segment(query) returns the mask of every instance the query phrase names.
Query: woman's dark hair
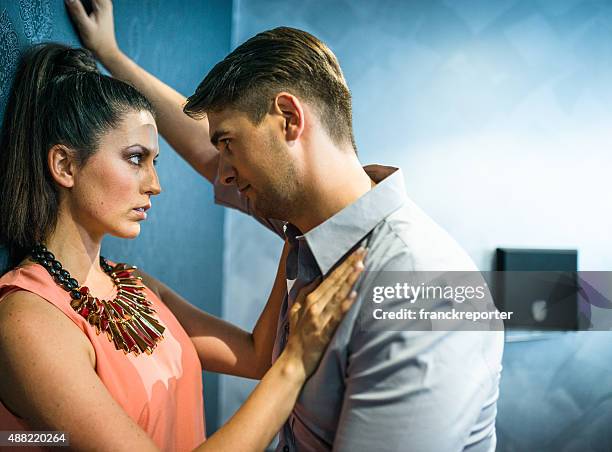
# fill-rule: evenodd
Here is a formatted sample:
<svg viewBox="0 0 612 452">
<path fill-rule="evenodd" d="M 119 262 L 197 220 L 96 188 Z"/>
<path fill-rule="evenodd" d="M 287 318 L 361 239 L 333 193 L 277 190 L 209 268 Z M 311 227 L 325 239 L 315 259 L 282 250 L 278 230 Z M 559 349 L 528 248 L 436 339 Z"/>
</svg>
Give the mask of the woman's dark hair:
<svg viewBox="0 0 612 452">
<path fill-rule="evenodd" d="M 44 241 L 53 230 L 57 221 L 59 199 L 58 190 L 50 174 L 47 162 L 48 151 L 55 145 L 62 144 L 75 152 L 78 164 L 83 165 L 97 151 L 102 135 L 117 126 L 127 112 L 145 110 L 154 113 L 154 109 L 148 100 L 134 88 L 126 83 L 100 73 L 92 56 L 87 50 L 72 48 L 60 44 L 46 43 L 32 47 L 24 56 L 19 65 L 4 117 L 0 141 L 0 243 L 7 247 L 11 267 L 20 262 L 34 244 Z"/>
</svg>

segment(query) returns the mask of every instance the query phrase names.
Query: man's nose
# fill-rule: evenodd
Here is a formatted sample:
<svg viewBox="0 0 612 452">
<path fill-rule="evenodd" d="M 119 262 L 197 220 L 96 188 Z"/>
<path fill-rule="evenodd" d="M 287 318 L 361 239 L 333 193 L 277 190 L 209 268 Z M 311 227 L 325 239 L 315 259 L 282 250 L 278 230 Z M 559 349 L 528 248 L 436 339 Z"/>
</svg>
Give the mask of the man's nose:
<svg viewBox="0 0 612 452">
<path fill-rule="evenodd" d="M 230 164 L 222 157 L 220 157 L 219 162 L 218 174 L 218 178 L 220 182 L 226 185 L 231 185 L 235 184 L 236 174 L 234 167 Z"/>
</svg>

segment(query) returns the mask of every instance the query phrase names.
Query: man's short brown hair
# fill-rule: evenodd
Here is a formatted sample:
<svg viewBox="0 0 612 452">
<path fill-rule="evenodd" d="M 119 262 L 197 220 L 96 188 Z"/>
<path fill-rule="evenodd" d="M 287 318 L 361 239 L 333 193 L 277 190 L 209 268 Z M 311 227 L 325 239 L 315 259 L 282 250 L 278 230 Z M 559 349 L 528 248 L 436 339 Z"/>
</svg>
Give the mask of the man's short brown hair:
<svg viewBox="0 0 612 452">
<path fill-rule="evenodd" d="M 305 31 L 287 27 L 278 27 L 258 34 L 239 46 L 209 72 L 185 105 L 184 112 L 193 117 L 201 117 L 208 112 L 231 108 L 245 112 L 253 123 L 259 124 L 267 113 L 276 94 L 282 91 L 286 91 L 309 102 L 316 108 L 322 123 L 332 140 L 338 145 L 350 144 L 356 150 L 352 128 L 352 116 L 351 95 L 337 59 L 331 50 L 321 41 Z"/>
</svg>

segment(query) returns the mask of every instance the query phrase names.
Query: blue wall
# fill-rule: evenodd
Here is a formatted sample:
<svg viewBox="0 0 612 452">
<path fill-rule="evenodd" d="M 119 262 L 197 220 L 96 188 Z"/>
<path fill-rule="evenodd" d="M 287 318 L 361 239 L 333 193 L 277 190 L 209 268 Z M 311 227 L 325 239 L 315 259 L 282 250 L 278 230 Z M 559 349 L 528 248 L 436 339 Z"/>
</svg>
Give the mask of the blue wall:
<svg viewBox="0 0 612 452">
<path fill-rule="evenodd" d="M 498 450 L 508 452 L 537 451 L 547 452 L 568 451 L 612 451 L 612 434 L 610 427 L 612 420 L 612 353 L 610 349 L 612 334 L 608 331 L 587 331 L 589 332 L 528 333 L 508 332 L 504 358 L 497 422 Z"/>
<path fill-rule="evenodd" d="M 221 316 L 223 209 L 213 205 L 210 185 L 199 176 L 160 139 L 161 152 L 158 167 L 163 193 L 154 200 L 149 220 L 143 225 L 141 236 L 132 241 L 109 238 L 103 245 L 103 253 L 114 260 L 133 263 L 168 284 L 191 302 L 211 313 Z M 205 73 L 228 52 L 230 46 L 231 2 L 219 0 L 193 2 L 152 0 L 114 2 L 117 39 L 124 51 L 142 66 L 184 94 L 191 95 Z M 50 40 L 78 46 L 79 42 L 65 10 L 63 0 L 1 0 L 0 6 L 0 100 L 3 113 L 18 53 L 31 43 Z M 218 395 L 218 376 L 205 375 L 205 397 L 208 432 L 217 429 Z"/>
</svg>

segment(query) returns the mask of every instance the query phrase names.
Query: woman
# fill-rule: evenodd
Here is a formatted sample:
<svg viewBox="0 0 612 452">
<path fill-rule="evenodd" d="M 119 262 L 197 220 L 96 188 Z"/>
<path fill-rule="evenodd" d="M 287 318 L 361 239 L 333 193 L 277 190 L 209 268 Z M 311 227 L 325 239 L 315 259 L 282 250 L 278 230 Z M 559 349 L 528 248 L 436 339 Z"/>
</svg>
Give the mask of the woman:
<svg viewBox="0 0 612 452">
<path fill-rule="evenodd" d="M 78 450 L 260 450 L 266 446 L 287 417 L 307 376 L 313 371 L 338 322 L 356 297 L 349 291 L 362 269 L 363 250 L 355 253 L 313 292 L 313 285 L 303 289 L 291 313 L 291 334 L 286 349 L 270 368 L 273 326 L 283 290 L 284 274 L 280 270 L 267 306 L 252 335 L 198 310 L 157 280 L 127 265 L 111 263 L 100 256 L 101 239 L 108 234 L 124 238 L 136 238 L 153 199 L 161 190 L 154 166 L 159 147 L 153 109 L 147 99 L 127 83 L 99 74 L 89 52 L 56 44 L 42 44 L 26 55 L 16 75 L 14 89 L 6 111 L 0 146 L 0 240 L 8 247 L 14 268 L 0 279 L 0 430 L 56 430 L 68 432 L 71 446 Z M 204 443 L 201 373 L 202 363 L 210 370 L 262 379 L 247 401 L 226 425 Z"/>
</svg>

